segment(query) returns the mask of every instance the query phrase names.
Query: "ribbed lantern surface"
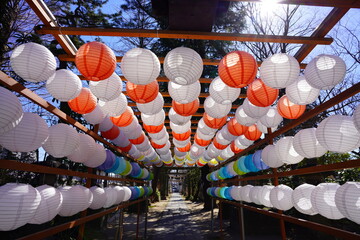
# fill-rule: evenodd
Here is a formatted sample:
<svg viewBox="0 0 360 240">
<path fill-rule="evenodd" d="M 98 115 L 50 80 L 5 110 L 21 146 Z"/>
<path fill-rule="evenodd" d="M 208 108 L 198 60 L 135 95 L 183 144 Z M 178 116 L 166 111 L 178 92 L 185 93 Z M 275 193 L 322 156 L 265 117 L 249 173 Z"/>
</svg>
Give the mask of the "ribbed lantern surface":
<svg viewBox="0 0 360 240">
<path fill-rule="evenodd" d="M 127 105 L 127 99 L 126 97 L 122 92 L 118 97 L 112 100 L 106 102 L 101 100 L 98 103 L 98 104 L 103 112 L 106 115 L 114 117 L 120 115 L 125 112 Z"/>
<path fill-rule="evenodd" d="M 311 194 L 315 187 L 314 185 L 308 184 L 305 183 L 295 188 L 292 195 L 292 200 L 293 204 L 297 211 L 301 212 L 301 213 L 309 215 L 313 215 L 317 214 L 316 210 L 313 207 L 311 201 Z"/>
<path fill-rule="evenodd" d="M 68 104 L 71 109 L 75 112 L 76 112 L 80 114 L 86 114 L 91 112 L 95 109 L 97 104 L 97 100 L 96 98 L 91 92 L 88 88 L 82 88 L 80 94 L 75 98 L 68 101 Z"/>
<path fill-rule="evenodd" d="M 89 83 L 89 87 L 92 93 L 99 99 L 103 101 L 110 101 L 115 99 L 119 96 L 122 91 L 123 86 L 122 81 L 119 76 L 115 73 L 113 73 L 110 77 L 101 81 L 90 81 Z"/>
<path fill-rule="evenodd" d="M 314 128 L 310 128 L 306 129 L 301 130 L 294 136 L 293 141 L 293 146 L 296 152 L 300 154 L 302 156 L 307 158 L 311 158 L 320 157 L 326 153 L 327 151 L 319 142 L 316 137 L 316 129 Z"/>
<path fill-rule="evenodd" d="M 260 79 L 256 79 L 251 83 L 249 85 L 247 91 L 247 99 L 254 105 L 260 107 L 265 107 L 269 106 L 274 103 L 277 98 L 279 94 L 279 90 L 277 89 L 272 88 L 264 84 L 264 82 Z"/>
<path fill-rule="evenodd" d="M 292 198 L 293 189 L 285 185 L 281 184 L 273 188 L 270 192 L 270 201 L 274 208 L 285 211 L 290 209 L 293 207 Z"/>
<path fill-rule="evenodd" d="M 93 195 L 93 200 L 89 208 L 94 210 L 99 209 L 103 207 L 104 207 L 106 200 L 106 194 L 104 189 L 96 186 L 92 186 L 90 189 Z"/>
<path fill-rule="evenodd" d="M 71 71 L 66 69 L 59 69 L 61 70 L 57 70 L 47 81 L 46 84 L 46 88 L 48 91 L 52 96 L 60 101 L 65 102 L 75 98 L 79 95 L 81 91 L 82 85 L 80 78 L 75 74 Z"/>
<path fill-rule="evenodd" d="M 8 90 L 2 87 L 0 87 L 0 134 L 2 134 L 12 129 L 17 125 L 19 124 L 23 116 L 23 113 L 22 106 L 18 98 Z"/>
<path fill-rule="evenodd" d="M 144 85 L 148 84 L 155 80 L 158 76 L 160 72 L 160 63 L 156 55 L 151 51 L 147 49 L 139 48 L 133 48 L 125 53 L 122 59 L 121 64 L 121 69 L 124 76 L 127 80 L 135 84 Z"/>
<path fill-rule="evenodd" d="M 335 202 L 338 209 L 344 216 L 352 221 L 357 222 L 355 223 L 360 224 L 360 208 L 359 204 L 360 198 L 360 183 L 358 182 L 347 182 L 338 188 L 335 195 Z"/>
<path fill-rule="evenodd" d="M 153 101 L 146 103 L 136 103 L 136 105 L 140 112 L 144 113 L 149 115 L 158 113 L 159 112 L 163 109 L 164 103 L 164 99 L 160 92 L 157 96 Z"/>
<path fill-rule="evenodd" d="M 171 81 L 168 84 L 168 90 L 171 97 L 176 102 L 184 104 L 192 102 L 198 98 L 200 94 L 201 88 L 200 82 L 198 81 L 188 85 L 181 85 Z"/>
<path fill-rule="evenodd" d="M 55 72 L 56 68 L 56 60 L 53 54 L 45 47 L 39 44 L 30 42 L 21 45 L 15 48 L 11 55 L 10 60 L 11 66 L 15 73 L 21 77 L 25 80 L 31 82 L 40 82 L 48 80 Z"/>
<path fill-rule="evenodd" d="M 227 85 L 222 81 L 220 77 L 215 77 L 211 82 L 209 89 L 210 96 L 218 103 L 223 104 L 230 104 L 236 100 L 239 96 L 241 91 L 242 90 L 238 88 L 234 88 Z"/>
<path fill-rule="evenodd" d="M 320 93 L 320 90 L 311 86 L 306 80 L 304 76 L 300 76 L 299 79 L 290 85 L 286 87 L 286 95 L 290 101 L 296 104 L 303 105 L 309 104 L 315 101 L 318 97 Z"/>
</svg>

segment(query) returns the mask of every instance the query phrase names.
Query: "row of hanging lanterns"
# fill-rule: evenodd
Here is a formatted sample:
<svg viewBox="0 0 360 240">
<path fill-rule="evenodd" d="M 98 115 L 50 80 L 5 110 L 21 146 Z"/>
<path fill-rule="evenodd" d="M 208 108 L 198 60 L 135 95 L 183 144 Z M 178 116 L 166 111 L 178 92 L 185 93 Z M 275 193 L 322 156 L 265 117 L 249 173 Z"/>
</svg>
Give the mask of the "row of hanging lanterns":
<svg viewBox="0 0 360 240">
<path fill-rule="evenodd" d="M 340 186 L 338 183 L 321 183 L 316 186 L 306 183 L 299 186 L 294 189 L 282 184 L 277 186 L 266 185 L 262 186 L 255 186 L 249 185 L 243 186 L 221 187 L 211 187 L 207 189 L 207 194 L 211 196 L 230 200 L 241 201 L 252 203 L 270 208 L 274 208 L 285 211 L 289 210 L 293 207 L 298 211 L 307 215 L 313 215 L 318 214 L 330 219 L 340 219 L 345 217 L 352 221 L 360 224 L 360 217 L 358 204 L 360 193 L 360 182 L 348 182 Z"/>
<path fill-rule="evenodd" d="M 56 188 L 46 185 L 42 185 L 35 188 L 28 184 L 8 183 L 0 187 L 0 193 L 2 197 L 0 204 L 2 211 L 0 218 L 0 231 L 8 231 L 16 229 L 28 223 L 33 224 L 42 224 L 52 220 L 57 215 L 64 216 L 71 216 L 88 208 L 93 209 L 107 208 L 127 201 L 139 198 L 143 196 L 149 196 L 152 192 L 152 187 L 140 186 L 129 187 L 123 186 L 118 186 L 102 188 L 95 186 L 88 189 L 80 185 L 66 186 Z"/>
</svg>

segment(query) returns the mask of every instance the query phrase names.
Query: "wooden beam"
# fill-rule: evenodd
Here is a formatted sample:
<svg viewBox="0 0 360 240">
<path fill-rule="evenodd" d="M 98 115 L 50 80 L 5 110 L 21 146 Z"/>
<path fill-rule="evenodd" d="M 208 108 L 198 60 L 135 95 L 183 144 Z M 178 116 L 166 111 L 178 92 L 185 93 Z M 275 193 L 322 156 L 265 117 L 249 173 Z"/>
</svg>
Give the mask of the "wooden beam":
<svg viewBox="0 0 360 240">
<path fill-rule="evenodd" d="M 205 98 L 209 96 L 209 93 L 200 93 L 199 98 Z M 171 97 L 169 93 L 170 92 L 160 92 L 163 97 Z M 246 98 L 246 94 L 241 94 L 240 93 L 239 98 Z M 126 91 L 122 92 L 126 95 L 127 95 L 127 92 Z"/>
<path fill-rule="evenodd" d="M 136 103 L 134 102 L 128 102 L 128 106 L 133 107 L 137 107 Z M 167 108 L 171 108 L 172 106 L 172 104 L 170 103 L 164 103 L 164 106 L 162 107 Z M 231 108 L 232 109 L 236 109 L 241 105 L 235 105 L 233 104 Z M 199 108 L 203 109 L 201 108 L 204 108 L 204 106 L 205 105 L 201 104 L 200 103 Z"/>
<path fill-rule="evenodd" d="M 73 62 L 75 61 L 75 55 L 71 55 L 61 54 L 57 56 L 60 61 L 64 61 Z M 215 66 L 219 65 L 220 61 L 221 60 L 215 59 L 202 59 L 203 63 L 203 65 L 208 65 Z M 301 69 L 306 69 L 304 68 L 308 65 L 304 63 L 299 63 Z M 122 58 L 122 56 L 116 56 L 116 58 L 117 62 L 121 62 Z M 164 62 L 164 58 L 162 57 L 157 58 L 159 59 L 160 63 L 162 63 Z M 261 61 L 257 61 L 258 66 L 261 66 L 262 62 Z"/>
<path fill-rule="evenodd" d="M 329 235 L 334 236 L 341 239 L 351 240 L 356 239 L 360 239 L 360 235 L 358 234 L 341 229 L 322 224 L 303 219 L 298 218 L 286 215 L 282 213 L 279 213 L 251 206 L 234 201 L 224 200 L 226 199 L 217 198 L 213 197 L 213 198 L 225 203 L 226 203 L 243 208 L 278 219 L 301 226 L 325 233 Z"/>
<path fill-rule="evenodd" d="M 327 16 L 314 32 L 313 32 L 311 36 L 314 37 L 324 37 L 338 22 L 350 9 L 351 8 L 334 8 Z M 294 57 L 300 62 L 302 62 L 311 51 L 317 46 L 315 42 L 310 44 L 305 44 L 301 46 L 299 50 L 295 53 Z"/>
<path fill-rule="evenodd" d="M 76 176 L 82 178 L 96 179 L 116 181 L 141 183 L 142 184 L 146 182 L 144 180 L 130 179 L 122 177 L 114 177 L 104 176 L 83 172 L 75 171 L 64 169 L 46 166 L 35 164 L 26 163 L 13 160 L 1 159 L 0 160 L 0 169 L 9 169 L 23 171 L 38 173 L 52 174 L 57 175 Z"/>
<path fill-rule="evenodd" d="M 229 41 L 254 42 L 268 42 L 281 43 L 304 44 L 322 44 L 327 45 L 332 44 L 333 38 L 315 37 L 292 36 L 274 35 L 243 34 L 231 33 L 201 32 L 191 31 L 156 30 L 142 29 L 105 28 L 89 28 L 67 27 L 51 27 L 45 26 L 35 31 L 39 34 L 59 34 L 91 36 L 104 36 L 127 37 L 165 38 L 184 39 L 212 40 Z"/>
<path fill-rule="evenodd" d="M 91 215 L 85 216 L 87 217 L 78 218 L 72 221 L 68 222 L 52 227 L 46 229 L 41 231 L 36 232 L 32 234 L 19 238 L 21 240 L 33 240 L 44 239 L 57 233 L 64 231 L 68 229 L 71 229 L 77 226 L 93 220 L 117 211 L 120 209 L 122 209 L 146 200 L 148 198 L 140 198 L 142 199 L 132 200 L 134 201 L 125 202 L 121 204 L 116 206 Z"/>
<path fill-rule="evenodd" d="M 356 0 L 299 0 L 277 0 L 275 4 L 286 4 L 297 5 L 316 6 L 329 7 L 348 8 L 360 8 L 360 1 Z M 220 1 L 240 2 L 244 2 L 259 3 L 264 2 L 264 0 L 222 0 Z"/>
<path fill-rule="evenodd" d="M 203 115 L 203 113 L 196 113 L 191 116 L 195 117 L 202 117 Z M 134 115 L 139 116 L 141 115 L 141 112 L 134 112 Z M 228 117 L 233 117 L 236 115 L 234 114 L 228 114 Z M 165 112 L 165 115 L 168 116 L 168 112 Z"/>
</svg>

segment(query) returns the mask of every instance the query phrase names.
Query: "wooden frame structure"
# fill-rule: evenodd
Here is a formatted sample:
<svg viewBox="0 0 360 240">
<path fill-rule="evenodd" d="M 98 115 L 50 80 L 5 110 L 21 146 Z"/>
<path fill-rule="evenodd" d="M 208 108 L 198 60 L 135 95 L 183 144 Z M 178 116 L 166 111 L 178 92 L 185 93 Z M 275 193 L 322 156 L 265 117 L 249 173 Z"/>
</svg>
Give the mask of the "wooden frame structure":
<svg viewBox="0 0 360 240">
<path fill-rule="evenodd" d="M 328 15 L 316 30 L 308 37 L 270 36 L 265 36 L 250 34 L 229 34 L 151 30 L 141 29 L 106 29 L 84 28 L 72 28 L 59 26 L 54 16 L 42 0 L 26 0 L 45 26 L 36 31 L 40 34 L 52 34 L 67 54 L 58 56 L 61 61 L 74 61 L 77 50 L 67 35 L 84 35 L 107 36 L 167 38 L 202 39 L 236 41 L 247 41 L 289 43 L 299 43 L 304 45 L 295 53 L 295 57 L 300 63 L 301 68 L 305 68 L 306 64 L 302 62 L 309 53 L 319 44 L 331 44 L 332 39 L 324 37 L 351 8 L 360 8 L 360 1 L 352 0 L 306 0 L 302 1 L 294 0 L 278 0 L 282 4 L 290 4 L 334 7 Z M 88 129 L 23 86 L 0 71 L 0 83 L 7 87 L 21 94 L 45 109 L 106 145 L 118 154 L 132 158 L 119 150 L 113 145 L 102 138 L 95 132 Z M 273 138 L 282 134 L 306 120 L 336 104 L 360 92 L 360 82 L 332 99 L 306 113 L 301 117 L 273 133 L 268 134 L 266 138 L 258 142 L 247 149 L 226 161 L 220 165 L 230 162 L 264 144 L 272 142 Z M 347 239 L 360 238 L 358 235 L 323 225 L 294 218 L 286 215 L 281 212 L 272 212 L 239 203 L 218 199 L 219 201 L 235 205 L 240 208 L 244 208 L 276 218 L 280 220 L 280 224 L 282 239 L 286 238 L 284 221 L 290 222 L 320 231 L 324 231 L 339 237 Z M 277 169 L 273 169 L 273 174 L 245 177 L 220 181 L 213 184 L 230 183 L 262 179 L 273 179 L 274 185 L 278 185 L 278 178 L 288 176 L 323 172 L 347 168 L 360 167 L 360 159 L 347 162 L 313 167 L 278 173 Z M 51 174 L 59 174 L 83 177 L 87 179 L 98 179 L 139 183 L 144 185 L 144 181 L 138 180 L 101 176 L 89 173 L 78 172 L 11 161 L 0 161 L 0 168 Z M 58 232 L 80 225 L 79 240 L 83 237 L 84 224 L 89 221 L 133 204 L 137 204 L 147 199 L 141 199 L 117 206 L 93 215 L 87 216 L 85 211 L 80 219 L 45 230 L 28 236 L 22 239 L 37 239 L 49 236 Z M 203 59 L 204 65 L 211 65 L 215 66 L 219 64 L 219 60 Z M 260 0 L 221 0 L 227 1 L 260 2 Z M 203 78 L 199 82 L 207 84 L 212 80 Z M 159 77 L 158 81 L 169 81 L 164 77 Z M 135 107 L 136 103 L 129 103 L 130 107 Z M 122 57 L 118 55 L 117 62 L 121 61 Z M 209 94 L 203 93 L 200 97 L 205 97 Z M 171 104 L 165 104 L 165 107 L 171 107 Z M 161 93 L 166 97 L 169 93 Z M 164 58 L 159 58 L 162 63 Z M 192 123 L 197 124 L 196 119 Z"/>
</svg>

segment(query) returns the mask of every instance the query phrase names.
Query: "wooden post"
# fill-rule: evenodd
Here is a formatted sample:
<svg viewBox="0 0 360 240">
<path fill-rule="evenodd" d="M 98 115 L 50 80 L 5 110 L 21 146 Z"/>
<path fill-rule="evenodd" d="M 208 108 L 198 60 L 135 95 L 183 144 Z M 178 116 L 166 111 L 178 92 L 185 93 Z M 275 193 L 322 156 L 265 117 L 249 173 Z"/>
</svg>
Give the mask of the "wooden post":
<svg viewBox="0 0 360 240">
<path fill-rule="evenodd" d="M 223 231 L 223 225 L 222 210 L 222 201 L 219 201 L 219 221 L 220 233 L 222 237 Z"/>
<path fill-rule="evenodd" d="M 83 225 L 82 223 L 79 227 L 78 235 L 77 240 L 82 240 L 84 235 L 85 226 L 85 222 Z M 85 187 L 88 188 L 92 187 L 91 186 L 91 180 L 93 179 L 89 178 L 86 178 L 86 183 Z M 81 218 L 86 216 L 87 214 L 87 210 L 85 210 L 81 212 Z M 91 174 L 93 170 L 92 168 L 88 168 L 88 173 L 90 173 Z"/>
<path fill-rule="evenodd" d="M 136 239 L 140 238 L 139 237 L 139 229 L 140 215 L 140 203 L 138 203 L 137 206 L 137 219 L 136 234 Z"/>
</svg>

